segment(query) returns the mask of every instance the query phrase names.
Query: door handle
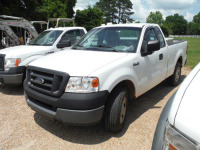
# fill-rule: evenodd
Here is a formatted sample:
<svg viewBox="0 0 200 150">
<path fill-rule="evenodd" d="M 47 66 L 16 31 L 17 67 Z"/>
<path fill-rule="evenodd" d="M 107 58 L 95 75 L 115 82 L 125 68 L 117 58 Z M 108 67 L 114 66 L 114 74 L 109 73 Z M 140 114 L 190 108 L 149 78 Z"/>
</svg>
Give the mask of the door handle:
<svg viewBox="0 0 200 150">
<path fill-rule="evenodd" d="M 159 60 L 162 60 L 163 58 L 163 54 L 160 54 L 159 56 Z"/>
<path fill-rule="evenodd" d="M 137 63 L 133 63 L 133 66 L 135 66 L 139 65 L 139 62 L 135 62 Z"/>
<path fill-rule="evenodd" d="M 49 51 L 51 52 L 47 52 L 44 54 L 51 54 L 55 52 L 53 51 Z"/>
</svg>

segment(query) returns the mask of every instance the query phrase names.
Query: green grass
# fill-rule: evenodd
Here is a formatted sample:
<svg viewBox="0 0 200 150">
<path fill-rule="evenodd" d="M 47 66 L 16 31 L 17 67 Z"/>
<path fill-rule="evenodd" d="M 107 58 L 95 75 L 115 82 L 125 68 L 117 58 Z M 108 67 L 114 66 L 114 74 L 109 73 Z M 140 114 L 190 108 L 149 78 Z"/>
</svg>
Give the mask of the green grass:
<svg viewBox="0 0 200 150">
<path fill-rule="evenodd" d="M 187 62 L 186 66 L 192 69 L 200 62 L 200 38 L 174 38 L 177 39 L 181 39 L 186 40 L 188 41 L 188 45 L 187 58 Z"/>
</svg>

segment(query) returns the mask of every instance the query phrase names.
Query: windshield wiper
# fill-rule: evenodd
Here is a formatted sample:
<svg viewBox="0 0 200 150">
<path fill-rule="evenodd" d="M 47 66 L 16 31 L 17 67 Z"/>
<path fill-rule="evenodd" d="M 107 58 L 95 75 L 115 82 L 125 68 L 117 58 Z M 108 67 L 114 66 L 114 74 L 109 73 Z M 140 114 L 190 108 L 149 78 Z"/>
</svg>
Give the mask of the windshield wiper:
<svg viewBox="0 0 200 150">
<path fill-rule="evenodd" d="M 108 46 L 104 45 L 90 45 L 96 47 L 111 48 L 113 52 L 120 52 L 117 50 L 113 47 Z"/>
</svg>

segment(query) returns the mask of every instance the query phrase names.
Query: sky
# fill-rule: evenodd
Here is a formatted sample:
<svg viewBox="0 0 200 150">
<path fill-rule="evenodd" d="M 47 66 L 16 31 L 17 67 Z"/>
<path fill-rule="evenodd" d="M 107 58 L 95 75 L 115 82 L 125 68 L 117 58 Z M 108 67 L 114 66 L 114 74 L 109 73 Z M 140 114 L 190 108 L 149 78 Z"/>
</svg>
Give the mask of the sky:
<svg viewBox="0 0 200 150">
<path fill-rule="evenodd" d="M 200 0 L 131 0 L 131 1 L 133 4 L 133 10 L 131 11 L 135 12 L 134 15 L 130 16 L 136 21 L 139 21 L 143 23 L 147 22 L 146 21 L 146 19 L 150 13 L 151 12 L 160 11 L 162 14 L 164 19 L 167 17 L 165 16 L 173 15 L 176 13 L 177 13 L 183 16 L 189 22 L 193 20 L 193 16 L 199 13 L 200 11 Z M 93 6 L 95 3 L 99 1 L 100 0 L 77 0 L 76 6 L 75 6 L 74 10 L 76 11 L 77 9 L 81 10 L 85 9 L 89 5 Z"/>
</svg>

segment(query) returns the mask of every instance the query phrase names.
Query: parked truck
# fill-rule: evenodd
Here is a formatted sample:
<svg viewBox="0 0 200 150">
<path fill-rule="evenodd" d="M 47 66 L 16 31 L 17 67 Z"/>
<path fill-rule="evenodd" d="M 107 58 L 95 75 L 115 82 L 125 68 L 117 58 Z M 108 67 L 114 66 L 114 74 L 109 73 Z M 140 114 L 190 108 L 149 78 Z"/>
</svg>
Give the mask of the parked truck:
<svg viewBox="0 0 200 150">
<path fill-rule="evenodd" d="M 24 45 L 6 48 L 0 51 L 0 85 L 7 84 L 22 84 L 23 81 L 25 77 L 26 68 L 29 63 L 43 56 L 64 50 L 65 47 L 70 47 L 82 36 L 86 33 L 87 33 L 86 29 L 82 27 L 59 27 L 57 28 L 51 28 L 43 32 L 36 38 L 29 43 L 29 45 Z M 56 61 L 58 60 L 53 60 Z"/>
<path fill-rule="evenodd" d="M 187 41 L 177 40 L 168 44 L 159 26 L 155 24 L 120 24 L 118 25 L 106 25 L 94 28 L 80 39 L 78 43 L 68 50 L 44 57 L 30 63 L 27 68 L 27 75 L 24 84 L 25 95 L 27 103 L 32 109 L 51 118 L 70 124 L 81 125 L 89 125 L 97 123 L 104 119 L 106 130 L 114 132 L 118 132 L 123 128 L 127 114 L 127 109 L 129 105 L 129 101 L 138 97 L 166 79 L 167 79 L 171 85 L 178 85 L 181 74 L 181 69 L 187 61 Z"/>
</svg>

